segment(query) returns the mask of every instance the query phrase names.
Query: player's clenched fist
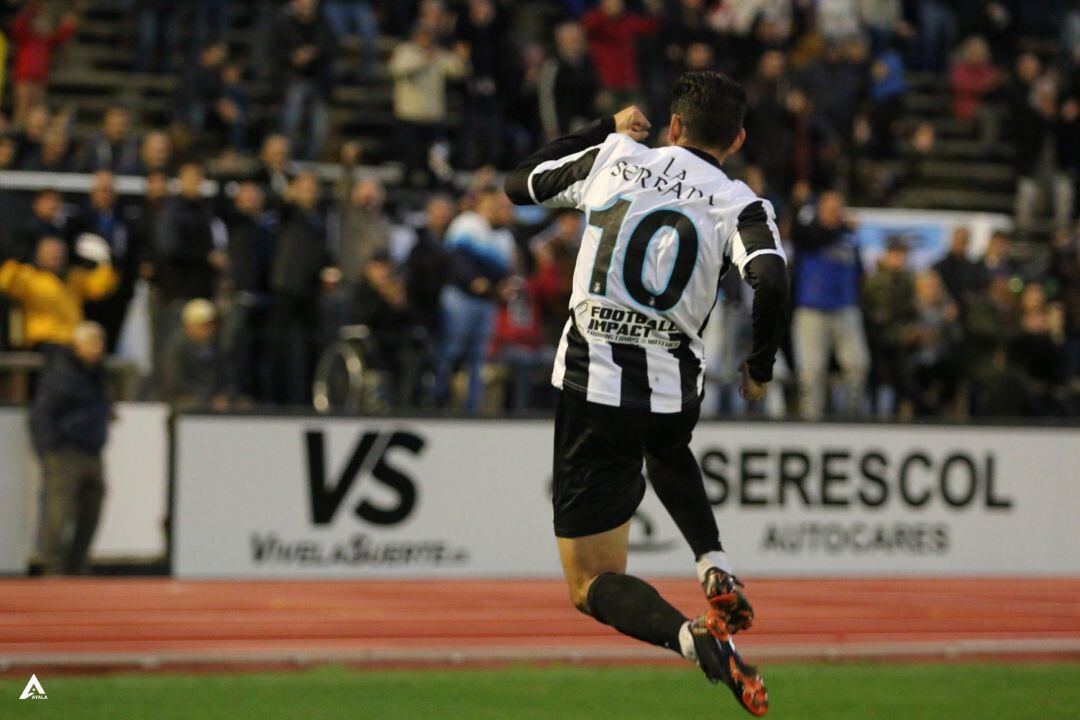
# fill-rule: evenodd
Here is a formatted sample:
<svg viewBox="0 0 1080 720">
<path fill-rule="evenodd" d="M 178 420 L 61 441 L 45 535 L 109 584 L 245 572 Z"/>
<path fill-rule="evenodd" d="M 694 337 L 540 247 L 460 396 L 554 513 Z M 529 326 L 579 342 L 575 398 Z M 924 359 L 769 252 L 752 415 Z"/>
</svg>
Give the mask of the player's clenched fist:
<svg viewBox="0 0 1080 720">
<path fill-rule="evenodd" d="M 760 383 L 756 381 L 749 375 L 748 366 L 744 363 L 741 368 L 742 377 L 742 381 L 739 388 L 739 393 L 742 398 L 751 402 L 755 402 L 764 398 L 767 393 L 768 387 L 767 383 Z"/>
<path fill-rule="evenodd" d="M 624 134 L 636 141 L 641 142 L 647 137 L 651 124 L 637 106 L 630 106 L 620 111 L 614 115 L 616 129 L 616 133 Z"/>
</svg>

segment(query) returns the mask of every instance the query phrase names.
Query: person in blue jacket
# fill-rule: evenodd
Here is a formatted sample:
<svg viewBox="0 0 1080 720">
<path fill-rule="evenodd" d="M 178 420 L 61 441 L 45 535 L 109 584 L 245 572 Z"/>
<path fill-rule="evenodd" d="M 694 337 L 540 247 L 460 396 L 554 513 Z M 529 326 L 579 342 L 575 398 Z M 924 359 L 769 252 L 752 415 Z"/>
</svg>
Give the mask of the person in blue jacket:
<svg viewBox="0 0 1080 720">
<path fill-rule="evenodd" d="M 795 251 L 795 264 L 793 273 L 794 303 L 792 338 L 799 379 L 799 405 L 801 418 L 817 420 L 823 417 L 826 405 L 830 359 L 835 356 L 842 373 L 845 392 L 839 413 L 849 417 L 861 415 L 870 359 L 859 301 L 863 272 L 856 234 L 856 222 L 845 215 L 845 199 L 839 192 L 827 191 L 821 194 L 816 208 L 804 207 L 792 230 L 792 241 Z"/>
<path fill-rule="evenodd" d="M 505 289 L 505 281 L 512 273 L 515 248 L 514 239 L 507 227 L 512 219 L 513 209 L 504 192 L 484 191 L 477 197 L 474 211 L 463 212 L 449 226 L 444 243 L 447 260 L 448 281 L 441 292 L 440 301 L 442 324 L 440 339 L 435 361 L 435 397 L 437 405 L 445 405 L 449 398 L 452 373 L 459 363 L 464 363 L 469 373 L 469 387 L 465 408 L 473 413 L 479 408 L 483 390 L 481 372 L 493 335 L 499 298 Z"/>
</svg>

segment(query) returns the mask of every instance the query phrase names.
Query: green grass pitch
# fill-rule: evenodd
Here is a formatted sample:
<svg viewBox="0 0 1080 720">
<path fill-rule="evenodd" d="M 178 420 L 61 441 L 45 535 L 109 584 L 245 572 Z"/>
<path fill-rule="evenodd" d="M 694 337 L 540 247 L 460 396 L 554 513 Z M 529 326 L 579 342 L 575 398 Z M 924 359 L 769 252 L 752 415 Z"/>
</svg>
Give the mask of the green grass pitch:
<svg viewBox="0 0 1080 720">
<path fill-rule="evenodd" d="M 294 672 L 103 675 L 99 676 L 39 675 L 49 700 L 18 701 L 26 679 L 0 679 L 0 719 L 61 718 L 65 720 L 170 720 L 174 719 L 287 720 L 415 720 L 630 720 L 748 718 L 725 688 L 710 686 L 695 669 L 674 667 L 511 667 L 498 669 L 382 671 L 329 667 Z M 1001 663 L 979 664 L 775 664 L 764 668 L 773 706 L 767 718 L 809 720 L 955 720 L 992 718 L 996 720 L 1053 720 L 1080 717 L 1080 663 Z"/>
</svg>

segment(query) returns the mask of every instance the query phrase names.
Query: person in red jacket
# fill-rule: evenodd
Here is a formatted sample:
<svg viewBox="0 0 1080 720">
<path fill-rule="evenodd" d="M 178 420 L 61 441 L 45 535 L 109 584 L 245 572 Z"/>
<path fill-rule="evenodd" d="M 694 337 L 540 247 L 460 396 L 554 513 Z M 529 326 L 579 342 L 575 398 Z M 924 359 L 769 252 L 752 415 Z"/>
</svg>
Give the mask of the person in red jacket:
<svg viewBox="0 0 1080 720">
<path fill-rule="evenodd" d="M 971 120 L 978 116 L 983 105 L 985 98 L 1000 86 L 1003 78 L 1001 71 L 993 64 L 988 43 L 982 37 L 974 36 L 963 43 L 957 60 L 951 68 L 949 79 L 953 94 L 952 111 L 954 117 L 961 120 Z"/>
<path fill-rule="evenodd" d="M 625 0 L 603 0 L 598 6 L 583 16 L 582 23 L 586 30 L 590 49 L 605 89 L 612 93 L 615 106 L 627 103 L 629 94 L 638 89 L 640 81 L 636 53 L 636 44 L 639 38 L 652 35 L 659 30 L 658 16 L 662 9 L 661 0 L 647 0 L 646 5 L 650 12 L 649 16 L 626 12 Z"/>
<path fill-rule="evenodd" d="M 550 370 L 554 360 L 554 346 L 546 341 L 544 330 L 544 309 L 550 306 L 553 300 L 561 295 L 559 269 L 545 254 L 538 254 L 536 273 L 528 278 L 518 275 L 511 276 L 502 297 L 504 301 L 497 317 L 491 352 L 492 357 L 507 367 L 511 377 L 511 408 L 517 412 L 533 407 L 533 393 L 537 370 L 546 367 Z"/>
<path fill-rule="evenodd" d="M 16 124 L 21 123 L 29 109 L 43 102 L 53 53 L 73 35 L 77 27 L 77 17 L 72 13 L 67 13 L 56 23 L 54 13 L 48 10 L 42 0 L 29 0 L 11 23 L 11 38 L 15 46 L 13 68 L 14 100 L 14 119 Z"/>
</svg>

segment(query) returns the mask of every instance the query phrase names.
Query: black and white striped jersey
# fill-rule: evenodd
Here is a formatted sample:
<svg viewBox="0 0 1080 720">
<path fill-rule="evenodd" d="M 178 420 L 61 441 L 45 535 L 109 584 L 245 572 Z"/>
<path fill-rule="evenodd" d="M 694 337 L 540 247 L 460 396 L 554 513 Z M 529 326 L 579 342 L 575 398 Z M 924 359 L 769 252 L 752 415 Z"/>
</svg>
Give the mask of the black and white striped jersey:
<svg viewBox="0 0 1080 720">
<path fill-rule="evenodd" d="M 650 148 L 613 131 L 613 123 L 603 121 L 574 137 L 557 141 L 518 168 L 506 185 L 512 200 L 553 208 L 574 207 L 586 213 L 587 226 L 577 258 L 569 317 L 559 345 L 552 380 L 555 386 L 600 404 L 645 409 L 658 413 L 676 413 L 700 402 L 703 389 L 704 348 L 701 336 L 717 297 L 721 275 L 733 265 L 747 278 L 749 262 L 766 254 L 785 261 L 772 205 L 756 196 L 745 184 L 727 177 L 711 154 L 685 147 Z M 759 363 L 756 379 L 769 380 L 776 348 L 774 344 Z"/>
</svg>

